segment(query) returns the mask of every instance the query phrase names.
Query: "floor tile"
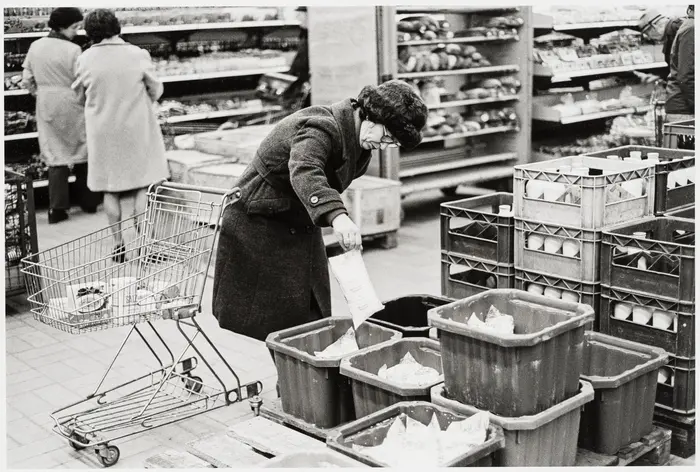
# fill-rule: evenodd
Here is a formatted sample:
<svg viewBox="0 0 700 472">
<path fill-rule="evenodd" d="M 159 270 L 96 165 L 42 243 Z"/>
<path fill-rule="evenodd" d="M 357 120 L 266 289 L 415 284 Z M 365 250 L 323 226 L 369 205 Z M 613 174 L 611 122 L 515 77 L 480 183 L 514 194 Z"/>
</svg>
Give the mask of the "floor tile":
<svg viewBox="0 0 700 472">
<path fill-rule="evenodd" d="M 13 421 L 7 423 L 7 436 L 15 441 L 22 446 L 36 443 L 51 435 L 51 431 L 37 425 L 33 422 L 26 418 Z"/>
<path fill-rule="evenodd" d="M 51 405 L 31 391 L 27 392 L 24 392 L 16 396 L 8 396 L 7 403 L 20 412 L 26 417 L 30 417 L 42 413 L 46 413 L 48 414 L 53 411 Z"/>
</svg>

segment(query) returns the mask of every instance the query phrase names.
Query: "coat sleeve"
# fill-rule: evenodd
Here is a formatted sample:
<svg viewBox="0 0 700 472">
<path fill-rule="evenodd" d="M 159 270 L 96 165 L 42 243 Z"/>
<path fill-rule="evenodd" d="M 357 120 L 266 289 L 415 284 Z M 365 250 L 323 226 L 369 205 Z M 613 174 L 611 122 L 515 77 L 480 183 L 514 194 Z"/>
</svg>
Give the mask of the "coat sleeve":
<svg viewBox="0 0 700 472">
<path fill-rule="evenodd" d="M 86 98 L 85 91 L 84 77 L 83 60 L 84 56 L 79 55 L 75 62 L 75 69 L 74 67 L 75 75 L 75 80 L 71 86 L 72 90 L 76 93 L 79 103 L 85 105 Z"/>
<path fill-rule="evenodd" d="M 162 96 L 164 88 L 162 81 L 156 76 L 155 68 L 150 55 L 147 50 L 140 50 L 144 57 L 142 58 L 143 66 L 143 80 L 148 94 L 153 102 L 157 101 Z"/>
<path fill-rule="evenodd" d="M 24 61 L 22 66 L 23 68 L 22 79 L 21 86 L 28 91 L 31 95 L 36 95 L 37 90 L 37 86 L 33 72 L 32 67 L 32 51 L 31 46 Z"/>
<path fill-rule="evenodd" d="M 333 150 L 333 138 L 331 134 L 336 125 L 330 120 L 310 119 L 296 134 L 291 145 L 289 162 L 290 182 L 295 192 L 307 211 L 314 224 L 318 226 L 326 226 L 330 224 L 329 217 L 347 212 L 338 191 L 330 187 L 325 171 L 326 163 Z"/>
<path fill-rule="evenodd" d="M 688 104 L 690 111 L 694 110 L 694 95 L 695 91 L 694 84 L 694 27 L 681 32 L 677 38 L 678 58 L 677 62 L 678 66 L 678 74 L 677 78 L 684 98 Z"/>
</svg>

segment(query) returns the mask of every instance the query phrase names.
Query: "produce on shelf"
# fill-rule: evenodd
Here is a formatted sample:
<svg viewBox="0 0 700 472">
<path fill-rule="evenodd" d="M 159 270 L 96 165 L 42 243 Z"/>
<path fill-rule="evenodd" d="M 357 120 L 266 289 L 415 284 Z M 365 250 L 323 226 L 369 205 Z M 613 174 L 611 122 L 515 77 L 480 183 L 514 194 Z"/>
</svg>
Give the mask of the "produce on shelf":
<svg viewBox="0 0 700 472">
<path fill-rule="evenodd" d="M 489 128 L 507 126 L 517 129 L 518 125 L 518 118 L 513 108 L 505 108 L 475 111 L 471 113 L 463 115 L 457 112 L 447 113 L 443 110 L 438 110 L 429 112 L 426 126 L 423 130 L 423 136 L 427 138 L 434 137 L 439 135 L 448 137 L 453 134 L 462 134 L 475 132 Z"/>
<path fill-rule="evenodd" d="M 20 111 L 4 111 L 5 131 L 5 135 L 9 135 L 25 133 L 36 131 L 36 123 L 34 115 L 32 114 Z"/>
<path fill-rule="evenodd" d="M 28 159 L 22 162 L 6 162 L 5 167 L 24 175 L 30 176 L 35 180 L 43 180 L 48 178 L 48 167 L 40 158 L 39 154 L 34 154 Z"/>
<path fill-rule="evenodd" d="M 400 73 L 423 72 L 465 69 L 487 67 L 492 65 L 490 61 L 485 57 L 472 45 L 449 44 L 445 45 L 439 45 L 435 48 L 417 47 L 408 47 L 400 49 L 398 57 L 398 70 Z"/>
<path fill-rule="evenodd" d="M 26 53 L 14 53 L 4 52 L 5 72 L 22 71 L 22 66 L 26 57 Z"/>
<path fill-rule="evenodd" d="M 237 98 L 231 99 L 221 99 L 201 101 L 194 101 L 182 102 L 175 100 L 164 100 L 159 104 L 157 113 L 160 120 L 165 120 L 170 117 L 177 116 L 183 116 L 221 111 L 243 109 L 248 109 L 252 112 L 263 109 L 263 105 L 261 100 L 255 99 L 248 100 Z"/>
<path fill-rule="evenodd" d="M 8 91 L 11 90 L 18 90 L 22 89 L 21 85 L 22 77 L 21 73 L 10 77 L 5 77 L 4 82 L 4 90 Z"/>
<path fill-rule="evenodd" d="M 608 111 L 630 108 L 642 107 L 649 104 L 649 100 L 634 95 L 630 87 L 624 87 L 620 93 L 619 98 L 599 101 L 595 92 L 588 94 L 584 100 L 574 101 L 574 96 L 570 93 L 563 94 L 560 99 L 561 103 L 552 106 L 551 108 L 559 112 L 561 117 L 566 117 L 591 114 Z"/>
<path fill-rule="evenodd" d="M 473 37 L 496 38 L 509 36 L 517 36 L 517 27 L 522 26 L 524 22 L 522 18 L 516 16 L 494 17 L 486 18 L 473 27 L 459 31 L 451 31 L 449 22 L 442 20 L 438 20 L 429 15 L 404 18 L 397 23 L 397 42 L 402 43 L 412 41 L 428 41 L 449 40 L 454 38 Z"/>
<path fill-rule="evenodd" d="M 287 59 L 281 52 L 270 50 L 255 50 L 251 49 L 238 52 L 219 52 L 203 55 L 198 57 L 180 58 L 173 56 L 167 59 L 155 60 L 156 71 L 159 76 L 171 76 L 201 73 L 270 68 L 283 67 L 287 66 Z"/>
</svg>

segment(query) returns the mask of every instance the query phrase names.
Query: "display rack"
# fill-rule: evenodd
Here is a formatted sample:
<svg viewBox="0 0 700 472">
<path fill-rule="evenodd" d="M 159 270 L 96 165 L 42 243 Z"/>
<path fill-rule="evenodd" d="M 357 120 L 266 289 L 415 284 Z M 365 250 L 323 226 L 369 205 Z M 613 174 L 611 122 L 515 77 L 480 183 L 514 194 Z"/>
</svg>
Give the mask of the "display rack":
<svg viewBox="0 0 700 472">
<path fill-rule="evenodd" d="M 379 64 L 379 83 L 395 78 L 407 80 L 435 77 L 444 80 L 444 88 L 453 91 L 487 78 L 498 78 L 507 75 L 517 77 L 522 87 L 518 93 L 480 99 L 450 100 L 429 106 L 430 111 L 443 109 L 462 113 L 506 106 L 514 109 L 518 119 L 518 126 L 497 126 L 484 128 L 475 132 L 426 137 L 415 150 L 408 151 L 392 148 L 382 151 L 378 174 L 382 177 L 402 181 L 402 195 L 438 189 L 452 195 L 460 185 L 482 183 L 511 177 L 513 165 L 527 162 L 530 146 L 532 67 L 532 13 L 530 7 L 515 7 L 474 8 L 399 6 L 377 8 Z M 397 37 L 397 22 L 403 18 L 430 15 L 437 19 L 447 21 L 453 33 L 477 26 L 480 19 L 515 14 L 525 22 L 514 31 L 498 36 L 475 36 L 422 40 L 399 41 Z M 469 44 L 477 48 L 492 64 L 485 67 L 400 73 L 398 69 L 399 49 L 407 47 L 429 47 L 443 44 Z"/>
</svg>

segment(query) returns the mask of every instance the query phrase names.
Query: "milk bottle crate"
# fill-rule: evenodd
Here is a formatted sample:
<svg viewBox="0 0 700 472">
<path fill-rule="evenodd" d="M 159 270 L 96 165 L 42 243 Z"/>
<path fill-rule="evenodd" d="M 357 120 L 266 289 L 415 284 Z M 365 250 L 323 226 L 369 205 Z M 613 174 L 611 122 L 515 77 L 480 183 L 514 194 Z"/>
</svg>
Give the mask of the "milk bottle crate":
<svg viewBox="0 0 700 472">
<path fill-rule="evenodd" d="M 695 167 L 695 152 L 691 150 L 684 150 L 630 145 L 587 154 L 586 156 L 605 158 L 610 155 L 616 155 L 627 162 L 636 162 L 629 160 L 631 152 L 642 152 L 643 163 L 650 152 L 658 153 L 660 162 L 655 165 L 655 180 L 654 215 L 660 215 L 668 211 L 686 206 L 695 202 L 695 195 L 694 171 Z M 669 183 L 673 184 L 671 188 L 667 187 Z"/>
<path fill-rule="evenodd" d="M 470 257 L 491 261 L 498 264 L 513 264 L 514 257 L 513 240 L 514 216 L 505 216 L 499 215 L 499 205 L 509 205 L 512 211 L 513 197 L 511 193 L 498 192 L 493 194 L 444 203 L 440 205 L 441 223 L 441 249 L 445 251 Z"/>
<path fill-rule="evenodd" d="M 695 120 L 686 120 L 663 124 L 663 146 L 666 148 L 671 148 L 675 149 L 681 146 L 687 146 L 691 144 L 690 142 L 692 139 L 692 144 L 694 145 L 694 136 Z M 691 148 L 695 146 L 690 146 L 688 147 Z"/>
<path fill-rule="evenodd" d="M 441 257 L 442 261 L 441 284 L 443 296 L 453 299 L 462 299 L 495 288 L 502 289 L 513 288 L 515 280 L 515 270 L 513 265 L 501 265 L 488 261 L 471 258 L 452 253 L 442 252 Z"/>
<path fill-rule="evenodd" d="M 673 356 L 686 357 L 693 357 L 695 353 L 695 304 L 678 302 L 677 300 L 666 300 L 652 295 L 630 292 L 602 285 L 600 316 L 600 332 L 610 335 L 653 346 L 660 347 Z"/>
<path fill-rule="evenodd" d="M 694 221 L 676 218 L 649 218 L 607 228 L 603 232 L 603 242 L 601 256 L 601 283 L 611 287 L 649 294 L 651 296 L 691 303 L 695 301 L 695 226 Z"/>
<path fill-rule="evenodd" d="M 597 231 L 606 226 L 624 222 L 652 215 L 654 210 L 654 169 L 647 164 L 623 161 L 615 161 L 584 156 L 577 156 L 515 166 L 514 171 L 514 215 L 516 219 L 530 220 L 556 225 L 566 222 L 567 226 Z M 576 168 L 587 168 L 588 175 L 573 173 Z"/>
<path fill-rule="evenodd" d="M 681 414 L 693 414 L 695 411 L 695 362 L 694 358 L 687 358 L 670 356 L 668 364 L 665 367 L 669 370 L 665 371 L 671 375 L 662 382 L 663 378 L 659 377 L 656 392 L 656 400 L 657 408 Z"/>
<path fill-rule="evenodd" d="M 515 266 L 526 270 L 549 274 L 558 277 L 571 278 L 589 283 L 598 283 L 600 279 L 600 257 L 602 233 L 598 231 L 593 231 L 553 225 L 532 221 L 515 219 Z"/>
</svg>

